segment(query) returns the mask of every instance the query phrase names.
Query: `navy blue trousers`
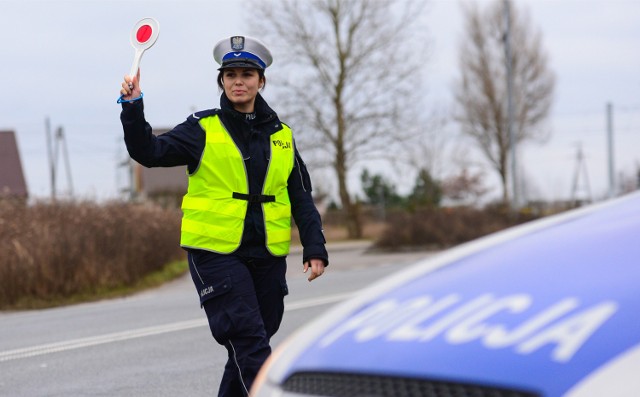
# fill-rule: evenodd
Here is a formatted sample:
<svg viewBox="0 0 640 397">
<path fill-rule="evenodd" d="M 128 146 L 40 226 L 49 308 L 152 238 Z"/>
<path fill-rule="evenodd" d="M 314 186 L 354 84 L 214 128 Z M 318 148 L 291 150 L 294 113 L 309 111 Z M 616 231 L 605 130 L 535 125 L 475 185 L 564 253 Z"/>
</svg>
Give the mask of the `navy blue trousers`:
<svg viewBox="0 0 640 397">
<path fill-rule="evenodd" d="M 198 250 L 190 250 L 188 256 L 190 272 L 195 286 L 200 298 L 200 302 L 205 311 L 212 334 L 216 341 L 227 349 L 228 357 L 218 394 L 219 397 L 246 397 L 260 368 L 271 353 L 270 339 L 277 331 L 281 323 L 284 311 L 284 298 L 288 293 L 285 276 L 286 270 L 286 259 L 282 257 L 273 257 L 264 259 L 244 258 L 233 255 L 224 255 Z"/>
</svg>

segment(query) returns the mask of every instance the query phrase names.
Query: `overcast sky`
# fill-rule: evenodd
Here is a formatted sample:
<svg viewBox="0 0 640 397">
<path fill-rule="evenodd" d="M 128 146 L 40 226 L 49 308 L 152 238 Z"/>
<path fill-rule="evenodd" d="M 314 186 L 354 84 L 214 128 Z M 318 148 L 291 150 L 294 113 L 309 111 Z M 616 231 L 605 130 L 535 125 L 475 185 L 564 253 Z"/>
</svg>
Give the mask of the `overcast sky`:
<svg viewBox="0 0 640 397">
<path fill-rule="evenodd" d="M 53 129 L 63 126 L 68 147 L 75 193 L 81 198 L 100 199 L 115 197 L 125 182 L 123 173 L 117 171 L 117 163 L 126 158 L 119 119 L 120 107 L 115 103 L 123 75 L 129 71 L 134 52 L 128 41 L 132 26 L 141 18 L 151 16 L 160 21 L 160 36 L 155 46 L 145 53 L 141 67 L 147 120 L 155 127 L 170 127 L 182 122 L 193 110 L 217 107 L 219 94 L 215 81 L 217 67 L 212 57 L 212 47 L 220 38 L 246 33 L 253 14 L 244 1 L 58 1 L 0 0 L 0 130 L 16 130 L 24 170 L 31 196 L 48 197 L 50 191 L 45 134 L 45 118 L 49 117 Z M 585 154 L 588 179 L 580 179 L 582 188 L 588 181 L 593 197 L 603 196 L 608 192 L 605 103 L 612 102 L 614 111 L 615 171 L 633 175 L 640 160 L 640 0 L 515 0 L 516 6 L 530 11 L 533 24 L 542 31 L 544 44 L 557 79 L 555 101 L 549 122 L 552 132 L 552 138 L 543 146 L 532 144 L 524 146 L 519 160 L 526 174 L 527 185 L 534 197 L 545 199 L 569 198 L 575 174 L 577 145 L 581 144 Z M 457 74 L 457 49 L 463 33 L 459 2 L 452 0 L 432 0 L 427 19 L 433 53 L 425 70 L 431 103 L 451 104 L 450 89 Z M 63 165 L 60 161 L 58 191 L 67 188 Z M 278 53 L 272 67 L 277 68 Z"/>
</svg>

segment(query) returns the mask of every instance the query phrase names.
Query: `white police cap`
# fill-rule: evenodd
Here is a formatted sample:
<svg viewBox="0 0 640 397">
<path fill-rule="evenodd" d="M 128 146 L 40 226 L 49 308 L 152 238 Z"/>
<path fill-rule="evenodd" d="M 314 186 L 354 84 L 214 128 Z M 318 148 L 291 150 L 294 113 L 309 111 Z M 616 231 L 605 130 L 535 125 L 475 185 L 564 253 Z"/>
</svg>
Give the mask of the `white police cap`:
<svg viewBox="0 0 640 397">
<path fill-rule="evenodd" d="M 244 36 L 234 36 L 221 40 L 215 46 L 213 52 L 214 58 L 221 66 L 218 70 L 234 67 L 244 67 L 261 69 L 265 69 L 271 65 L 273 59 L 270 52 L 263 43 L 256 39 Z"/>
</svg>

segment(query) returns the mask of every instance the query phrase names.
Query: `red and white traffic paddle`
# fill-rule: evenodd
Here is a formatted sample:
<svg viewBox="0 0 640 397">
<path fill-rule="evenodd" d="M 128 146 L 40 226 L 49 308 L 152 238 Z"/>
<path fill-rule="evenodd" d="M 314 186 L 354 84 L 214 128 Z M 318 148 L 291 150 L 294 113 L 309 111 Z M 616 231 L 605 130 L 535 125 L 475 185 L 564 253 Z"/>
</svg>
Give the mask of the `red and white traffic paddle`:
<svg viewBox="0 0 640 397">
<path fill-rule="evenodd" d="M 130 77 L 133 78 L 137 73 L 143 53 L 148 49 L 154 45 L 159 35 L 159 23 L 153 18 L 144 18 L 136 23 L 131 33 L 131 43 L 135 50 L 134 59 L 130 73 Z"/>
</svg>

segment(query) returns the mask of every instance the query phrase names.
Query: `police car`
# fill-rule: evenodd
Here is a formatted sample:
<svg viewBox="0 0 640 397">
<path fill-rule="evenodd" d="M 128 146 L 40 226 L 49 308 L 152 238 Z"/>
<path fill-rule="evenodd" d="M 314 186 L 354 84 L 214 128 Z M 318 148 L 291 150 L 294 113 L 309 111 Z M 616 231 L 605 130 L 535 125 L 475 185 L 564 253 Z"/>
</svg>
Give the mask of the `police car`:
<svg viewBox="0 0 640 397">
<path fill-rule="evenodd" d="M 640 396 L 640 194 L 635 194 L 525 224 L 446 251 L 378 283 L 304 327 L 277 349 L 262 370 L 252 389 L 252 397 L 337 396 L 363 397 L 412 396 L 520 396 L 524 397 L 561 396 Z"/>
</svg>

